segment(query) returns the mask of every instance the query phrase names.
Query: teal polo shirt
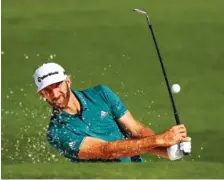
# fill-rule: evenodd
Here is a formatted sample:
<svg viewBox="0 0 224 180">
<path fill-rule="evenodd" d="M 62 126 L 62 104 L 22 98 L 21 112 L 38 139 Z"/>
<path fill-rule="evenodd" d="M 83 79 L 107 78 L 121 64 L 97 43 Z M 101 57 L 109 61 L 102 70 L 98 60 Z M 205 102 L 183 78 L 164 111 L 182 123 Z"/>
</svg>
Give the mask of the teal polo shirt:
<svg viewBox="0 0 224 180">
<path fill-rule="evenodd" d="M 53 111 L 51 119 L 47 133 L 47 139 L 52 146 L 64 156 L 74 162 L 138 162 L 142 162 L 142 158 L 140 156 L 136 156 L 128 158 L 122 158 L 110 160 L 95 159 L 93 160 L 82 160 L 78 158 L 78 154 L 80 150 L 81 145 L 84 139 L 88 136 L 101 139 L 108 142 L 119 140 L 122 140 L 127 138 L 124 132 L 122 132 L 118 125 L 117 120 L 123 116 L 127 111 L 127 109 L 118 96 L 115 95 L 110 88 L 104 85 L 99 85 L 85 90 L 79 91 L 76 90 L 72 91 L 80 103 L 81 107 L 81 113 L 73 115 L 61 111 L 57 109 L 53 109 Z"/>
</svg>

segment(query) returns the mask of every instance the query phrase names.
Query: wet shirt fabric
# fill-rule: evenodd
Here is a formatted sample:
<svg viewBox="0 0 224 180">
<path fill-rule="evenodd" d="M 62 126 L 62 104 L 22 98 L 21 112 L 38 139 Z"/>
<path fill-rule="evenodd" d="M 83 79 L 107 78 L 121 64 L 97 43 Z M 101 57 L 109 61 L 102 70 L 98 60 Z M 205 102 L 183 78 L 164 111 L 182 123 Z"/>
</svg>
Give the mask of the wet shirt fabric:
<svg viewBox="0 0 224 180">
<path fill-rule="evenodd" d="M 76 90 L 72 91 L 80 103 L 81 107 L 81 113 L 78 115 L 72 115 L 61 111 L 57 109 L 53 109 L 52 115 L 47 134 L 47 138 L 50 144 L 62 155 L 74 162 L 137 162 L 142 162 L 142 158 L 140 156 L 136 156 L 128 158 L 122 158 L 110 160 L 94 159 L 96 160 L 81 160 L 77 157 L 82 143 L 84 139 L 88 136 L 101 139 L 108 142 L 117 140 L 121 140 L 126 138 L 125 134 L 121 131 L 116 121 L 120 118 L 125 114 L 127 110 L 125 106 L 118 97 L 114 94 L 110 88 L 104 85 L 99 85 L 94 87 L 81 91 Z"/>
</svg>

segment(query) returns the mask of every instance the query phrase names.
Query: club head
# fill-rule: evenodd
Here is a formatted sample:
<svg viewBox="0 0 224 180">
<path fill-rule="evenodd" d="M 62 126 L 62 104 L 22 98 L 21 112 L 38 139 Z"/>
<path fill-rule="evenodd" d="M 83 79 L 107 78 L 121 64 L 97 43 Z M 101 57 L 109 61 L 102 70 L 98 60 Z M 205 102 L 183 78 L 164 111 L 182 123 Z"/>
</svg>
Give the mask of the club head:
<svg viewBox="0 0 224 180">
<path fill-rule="evenodd" d="M 142 14 L 146 15 L 148 14 L 144 11 L 140 9 L 133 9 L 134 11 L 140 14 Z"/>
<path fill-rule="evenodd" d="M 151 26 L 150 18 L 149 17 L 146 11 L 144 11 L 140 9 L 133 9 L 133 11 L 137 12 L 137 13 L 145 15 L 146 18 L 149 26 Z"/>
</svg>

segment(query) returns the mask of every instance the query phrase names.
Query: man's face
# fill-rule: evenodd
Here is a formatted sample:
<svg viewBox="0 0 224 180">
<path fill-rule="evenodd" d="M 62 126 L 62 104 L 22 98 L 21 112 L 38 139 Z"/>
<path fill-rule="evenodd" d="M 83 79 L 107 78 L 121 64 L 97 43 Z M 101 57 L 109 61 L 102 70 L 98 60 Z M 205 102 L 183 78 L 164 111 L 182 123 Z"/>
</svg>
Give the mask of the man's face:
<svg viewBox="0 0 224 180">
<path fill-rule="evenodd" d="M 67 81 L 62 81 L 48 86 L 39 92 L 45 98 L 48 103 L 54 107 L 61 109 L 62 109 L 67 107 L 70 96 L 70 87 Z"/>
</svg>

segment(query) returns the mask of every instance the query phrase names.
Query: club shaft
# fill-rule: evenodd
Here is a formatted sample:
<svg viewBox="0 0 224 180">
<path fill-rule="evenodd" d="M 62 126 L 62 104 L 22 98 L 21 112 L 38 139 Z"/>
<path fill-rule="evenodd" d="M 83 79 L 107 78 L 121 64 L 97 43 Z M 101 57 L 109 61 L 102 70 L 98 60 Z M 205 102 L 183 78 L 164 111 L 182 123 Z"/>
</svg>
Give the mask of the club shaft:
<svg viewBox="0 0 224 180">
<path fill-rule="evenodd" d="M 168 91 L 172 106 L 174 114 L 175 120 L 176 120 L 176 124 L 179 125 L 180 123 L 179 115 L 177 111 L 175 103 L 171 90 L 169 83 L 169 82 L 165 69 L 163 62 L 162 57 L 160 53 L 158 45 L 156 39 L 152 26 L 149 19 L 148 15 L 146 15 L 146 17 L 149 29 L 150 29 L 153 39 L 156 49 L 157 53 L 160 63 L 162 69 L 163 75 L 165 79 L 166 84 Z"/>
</svg>

